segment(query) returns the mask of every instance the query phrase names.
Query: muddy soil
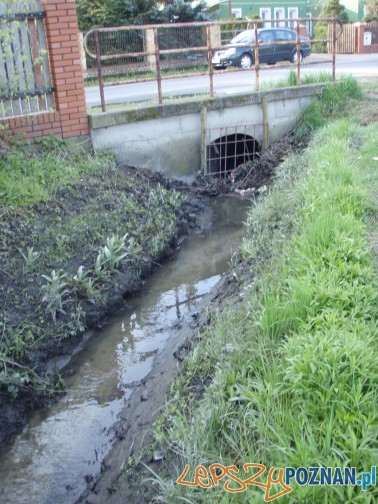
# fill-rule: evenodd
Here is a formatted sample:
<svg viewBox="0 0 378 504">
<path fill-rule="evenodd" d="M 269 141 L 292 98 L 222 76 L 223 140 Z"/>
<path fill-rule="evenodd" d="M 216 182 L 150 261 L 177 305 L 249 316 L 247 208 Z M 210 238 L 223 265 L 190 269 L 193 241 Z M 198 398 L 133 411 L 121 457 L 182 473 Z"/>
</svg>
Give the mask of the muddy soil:
<svg viewBox="0 0 378 504">
<path fill-rule="evenodd" d="M 68 362 L 72 354 L 81 349 L 85 329 L 101 326 L 105 317 L 119 311 L 125 304 L 125 297 L 138 291 L 143 285 L 144 278 L 171 256 L 183 236 L 196 227 L 197 216 L 201 214 L 206 206 L 206 200 L 191 194 L 188 198 L 183 187 L 180 194 L 174 190 L 175 182 L 156 175 L 129 167 L 120 167 L 116 174 L 103 171 L 86 177 L 73 187 L 64 187 L 50 200 L 32 207 L 17 208 L 1 207 L 0 236 L 0 354 L 9 356 L 9 364 L 1 374 L 3 384 L 0 388 L 0 444 L 8 441 L 25 423 L 32 408 L 54 401 L 64 392 L 58 373 Z M 61 284 L 68 284 L 81 265 L 91 278 L 98 250 L 110 235 L 123 236 L 126 232 L 131 239 L 138 240 L 138 250 L 131 260 L 125 259 L 111 271 L 103 271 L 103 278 L 95 280 L 96 284 L 90 297 L 70 284 L 61 288 L 63 304 L 57 308 L 46 302 L 44 289 L 46 276 L 51 278 L 53 269 L 61 276 Z M 15 362 L 13 369 L 19 368 L 27 376 L 16 391 L 7 385 L 7 371 L 12 368 L 10 361 Z M 21 252 L 25 254 L 29 247 L 39 255 L 36 264 L 28 268 Z M 37 389 L 28 382 L 28 376 L 38 376 Z"/>
</svg>

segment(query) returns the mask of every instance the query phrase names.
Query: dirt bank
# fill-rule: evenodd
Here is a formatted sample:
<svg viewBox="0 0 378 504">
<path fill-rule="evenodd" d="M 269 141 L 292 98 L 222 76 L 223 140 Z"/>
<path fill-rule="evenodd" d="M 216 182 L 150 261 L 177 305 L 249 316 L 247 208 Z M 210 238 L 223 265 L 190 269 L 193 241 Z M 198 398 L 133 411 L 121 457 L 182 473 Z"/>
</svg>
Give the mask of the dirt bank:
<svg viewBox="0 0 378 504">
<path fill-rule="evenodd" d="M 89 328 L 100 327 L 106 317 L 122 309 L 126 297 L 140 289 L 144 279 L 161 263 L 171 256 L 183 236 L 195 228 L 207 227 L 206 208 L 208 195 L 247 190 L 257 195 L 260 187 L 268 183 L 274 168 L 286 151 L 293 149 L 292 140 L 288 138 L 262 155 L 252 163 L 239 168 L 232 178 L 205 180 L 199 177 L 193 186 L 166 179 L 160 175 L 127 167 L 117 167 L 111 159 L 105 158 L 97 163 L 94 168 L 81 174 L 79 179 L 63 183 L 47 198 L 35 204 L 1 205 L 0 286 L 1 309 L 0 318 L 0 444 L 8 440 L 27 421 L 28 413 L 33 407 L 55 401 L 64 390 L 64 382 L 58 373 L 69 361 L 71 354 L 79 350 L 83 342 L 84 331 Z M 58 152 L 72 162 L 70 151 Z M 21 161 L 29 162 L 29 153 Z M 5 154 L 10 158 L 14 155 L 11 151 Z"/>
<path fill-rule="evenodd" d="M 293 142 L 289 139 L 273 147 L 253 163 L 240 168 L 235 177 L 220 181 L 216 179 L 204 181 L 200 176 L 191 187 L 176 181 L 168 180 L 159 175 L 127 167 L 117 167 L 106 159 L 92 172 L 86 173 L 74 183 L 67 183 L 54 192 L 53 196 L 35 205 L 12 206 L 1 205 L 0 287 L 1 307 L 1 319 L 0 356 L 3 367 L 0 391 L 0 444 L 8 441 L 25 423 L 31 410 L 36 406 L 47 405 L 64 393 L 64 382 L 59 373 L 69 361 L 72 355 L 81 349 L 85 329 L 101 326 L 106 317 L 124 308 L 126 297 L 140 290 L 144 279 L 161 263 L 171 256 L 183 236 L 193 229 L 209 226 L 206 210 L 208 196 L 246 188 L 258 196 L 259 188 L 267 184 L 275 166 L 280 160 L 284 151 L 292 150 Z M 174 350 L 183 345 L 178 352 L 181 361 L 187 344 L 183 341 L 192 339 L 193 329 L 181 327 L 178 332 Z M 97 265 L 100 253 L 106 246 L 115 257 L 109 268 Z M 160 380 L 158 399 L 164 401 L 166 390 L 174 375 L 166 370 L 164 380 Z M 170 346 L 164 361 L 167 368 L 173 352 Z M 172 371 L 176 369 L 176 358 L 171 358 Z M 117 252 L 116 242 L 125 239 Z"/>
<path fill-rule="evenodd" d="M 94 172 L 86 173 L 78 182 L 66 184 L 57 190 L 52 197 L 36 205 L 20 206 L 1 205 L 0 286 L 0 355 L 2 367 L 0 371 L 0 443 L 8 440 L 26 421 L 31 408 L 56 399 L 58 393 L 64 393 L 64 386 L 57 372 L 82 344 L 84 329 L 101 326 L 105 316 L 116 312 L 124 306 L 124 297 L 141 289 L 144 278 L 172 254 L 182 236 L 196 226 L 197 217 L 207 204 L 204 200 L 174 189 L 174 183 L 156 175 L 126 167 L 121 168 L 105 161 Z"/>
</svg>

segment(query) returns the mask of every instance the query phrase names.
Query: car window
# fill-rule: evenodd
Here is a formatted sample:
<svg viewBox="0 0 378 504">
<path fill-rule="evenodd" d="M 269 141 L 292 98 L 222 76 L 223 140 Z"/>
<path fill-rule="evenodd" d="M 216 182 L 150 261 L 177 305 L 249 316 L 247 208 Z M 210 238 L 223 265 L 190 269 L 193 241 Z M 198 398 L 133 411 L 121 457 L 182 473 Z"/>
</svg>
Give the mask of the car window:
<svg viewBox="0 0 378 504">
<path fill-rule="evenodd" d="M 295 40 L 295 37 L 292 36 L 295 35 L 291 32 L 287 30 L 276 30 L 275 32 L 276 40 L 279 41 L 291 41 Z"/>
<path fill-rule="evenodd" d="M 258 42 L 260 43 L 264 43 L 273 42 L 273 35 L 272 31 L 264 31 L 258 34 Z"/>
<path fill-rule="evenodd" d="M 254 33 L 251 31 L 244 31 L 240 33 L 237 36 L 232 39 L 230 43 L 233 44 L 242 44 L 249 43 L 253 42 L 254 38 Z"/>
</svg>

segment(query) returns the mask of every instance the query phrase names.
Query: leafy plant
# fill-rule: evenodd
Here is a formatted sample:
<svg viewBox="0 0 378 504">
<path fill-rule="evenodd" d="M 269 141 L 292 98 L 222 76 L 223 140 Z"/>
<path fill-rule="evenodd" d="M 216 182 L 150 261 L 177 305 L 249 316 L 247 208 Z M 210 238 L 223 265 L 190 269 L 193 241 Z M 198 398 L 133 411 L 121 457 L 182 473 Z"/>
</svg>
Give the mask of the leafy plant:
<svg viewBox="0 0 378 504">
<path fill-rule="evenodd" d="M 74 291 L 81 292 L 86 290 L 89 279 L 89 271 L 85 271 L 83 266 L 81 265 L 78 269 L 77 273 L 73 276 L 70 282 L 72 286 Z"/>
<path fill-rule="evenodd" d="M 19 249 L 19 251 L 23 258 L 25 262 L 25 265 L 28 270 L 31 270 L 35 268 L 38 260 L 40 256 L 40 252 L 34 251 L 34 247 L 28 247 L 27 250 L 26 254 L 23 253 L 21 249 Z"/>
<path fill-rule="evenodd" d="M 84 331 L 85 327 L 84 325 L 84 321 L 85 313 L 80 303 L 79 303 L 74 311 L 70 314 L 71 320 L 68 322 L 67 327 L 67 331 L 65 334 L 68 336 L 74 336 L 80 332 L 80 333 Z"/>
<path fill-rule="evenodd" d="M 41 149 L 50 153 L 57 151 L 68 146 L 68 143 L 66 139 L 50 134 L 50 135 L 39 137 L 34 140 L 35 144 L 41 147 Z"/>
<path fill-rule="evenodd" d="M 105 268 L 105 264 L 106 264 L 104 256 L 100 249 L 95 262 L 94 270 L 93 274 L 97 280 L 102 282 L 106 281 L 109 277 L 110 273 L 110 271 Z"/>
<path fill-rule="evenodd" d="M 129 261 L 132 261 L 136 255 L 140 252 L 141 248 L 137 244 L 134 238 L 129 239 L 127 243 L 128 233 L 123 236 L 115 235 L 107 238 L 105 246 L 100 248 L 95 265 L 95 273 L 99 274 L 103 269 L 111 271 L 114 271 L 120 262 L 127 257 Z"/>
<path fill-rule="evenodd" d="M 53 269 L 50 276 L 42 275 L 42 276 L 47 282 L 47 284 L 43 285 L 41 289 L 42 289 L 43 293 L 42 301 L 47 305 L 47 309 L 50 313 L 53 319 L 54 323 L 56 323 L 56 316 L 58 312 L 64 314 L 66 313 L 62 306 L 68 301 L 66 299 L 70 292 L 68 288 L 68 282 L 66 281 L 67 275 L 66 273 L 62 274 L 60 270 L 57 272 Z"/>
<path fill-rule="evenodd" d="M 81 265 L 78 269 L 77 273 L 71 277 L 68 281 L 69 285 L 71 286 L 73 291 L 80 295 L 85 297 L 91 302 L 95 302 L 96 290 L 96 283 L 95 279 L 91 277 L 92 271 L 85 271 L 83 266 Z M 101 264 L 99 264 L 100 272 L 101 270 Z"/>
</svg>

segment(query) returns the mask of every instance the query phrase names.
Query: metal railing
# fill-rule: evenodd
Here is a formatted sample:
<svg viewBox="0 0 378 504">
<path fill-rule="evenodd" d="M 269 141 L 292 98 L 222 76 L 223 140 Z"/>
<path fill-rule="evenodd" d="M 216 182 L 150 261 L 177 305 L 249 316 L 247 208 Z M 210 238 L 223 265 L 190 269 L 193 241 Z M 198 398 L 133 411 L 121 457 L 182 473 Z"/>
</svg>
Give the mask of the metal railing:
<svg viewBox="0 0 378 504">
<path fill-rule="evenodd" d="M 110 73 L 106 69 L 116 66 L 118 72 L 130 72 L 131 67 L 136 74 L 136 69 L 149 71 L 150 75 L 144 75 L 142 81 L 155 80 L 157 84 L 157 92 L 159 105 L 163 102 L 162 79 L 181 76 L 177 70 L 186 62 L 186 67 L 204 65 L 204 71 L 209 77 L 209 95 L 214 96 L 214 72 L 211 62 L 213 51 L 224 48 L 224 42 L 235 36 L 235 28 L 230 27 L 230 21 L 179 23 L 155 25 L 126 26 L 111 28 L 100 28 L 89 31 L 84 38 L 84 48 L 86 53 L 96 64 L 100 93 L 102 111 L 106 111 L 104 87 L 138 81 L 138 79 L 132 78 L 106 83 L 103 76 Z M 263 25 L 282 27 L 282 23 L 296 30 L 296 45 L 298 57 L 300 53 L 301 23 L 306 24 L 310 18 L 293 19 L 252 20 L 237 21 L 237 30 L 250 29 L 254 31 L 254 48 L 255 60 L 253 68 L 255 73 L 255 90 L 259 91 L 259 48 L 264 45 L 258 41 L 257 30 Z M 331 24 L 332 29 L 328 31 L 327 39 L 310 39 L 311 44 L 322 43 L 332 46 L 332 79 L 335 81 L 336 41 L 342 34 L 342 23 L 336 18 L 311 18 L 311 23 L 321 22 Z M 296 63 L 297 84 L 300 84 L 301 62 L 299 56 Z M 173 68 L 173 75 L 162 75 L 168 68 Z M 228 39 L 222 27 L 227 27 L 231 35 Z M 278 45 L 288 43 L 284 41 L 269 43 L 269 45 Z M 250 43 L 237 47 L 251 47 Z"/>
</svg>

